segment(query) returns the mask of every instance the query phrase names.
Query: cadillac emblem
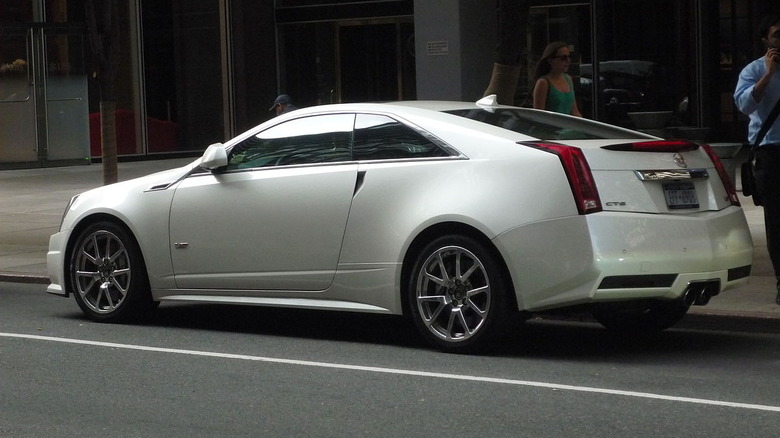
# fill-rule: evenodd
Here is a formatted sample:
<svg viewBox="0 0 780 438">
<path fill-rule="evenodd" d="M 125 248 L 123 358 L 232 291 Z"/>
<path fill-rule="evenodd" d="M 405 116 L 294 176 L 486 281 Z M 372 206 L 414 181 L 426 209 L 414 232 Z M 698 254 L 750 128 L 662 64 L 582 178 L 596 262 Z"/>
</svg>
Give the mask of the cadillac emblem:
<svg viewBox="0 0 780 438">
<path fill-rule="evenodd" d="M 687 164 L 683 156 L 678 153 L 675 153 L 673 157 L 674 161 L 676 165 L 681 168 L 687 168 Z"/>
</svg>

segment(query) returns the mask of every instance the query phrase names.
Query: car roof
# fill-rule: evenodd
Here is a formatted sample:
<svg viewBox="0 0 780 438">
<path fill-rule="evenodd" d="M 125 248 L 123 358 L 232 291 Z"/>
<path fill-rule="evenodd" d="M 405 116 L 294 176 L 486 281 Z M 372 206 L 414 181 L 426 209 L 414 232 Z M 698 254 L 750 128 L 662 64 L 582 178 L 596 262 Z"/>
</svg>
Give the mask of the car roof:
<svg viewBox="0 0 780 438">
<path fill-rule="evenodd" d="M 596 121 L 568 115 L 541 110 L 498 104 L 495 96 L 491 95 L 474 102 L 432 100 L 396 101 L 380 103 L 352 103 L 320 105 L 296 110 L 276 118 L 276 123 L 284 120 L 313 115 L 345 112 L 386 114 L 405 119 L 407 123 L 414 124 L 443 139 L 450 136 L 457 130 L 461 136 L 464 129 L 478 132 L 483 136 L 490 136 L 516 142 L 520 141 L 543 140 L 568 141 L 577 139 L 566 133 L 579 132 L 601 132 L 594 137 L 586 136 L 579 139 L 619 139 L 653 138 L 652 136 Z M 472 117 L 463 117 L 463 113 L 467 113 L 475 111 L 492 113 L 501 110 L 507 110 L 520 112 L 526 114 L 531 123 L 539 123 L 550 126 L 555 133 L 567 135 L 563 137 L 531 135 L 494 124 L 485 122 Z"/>
</svg>

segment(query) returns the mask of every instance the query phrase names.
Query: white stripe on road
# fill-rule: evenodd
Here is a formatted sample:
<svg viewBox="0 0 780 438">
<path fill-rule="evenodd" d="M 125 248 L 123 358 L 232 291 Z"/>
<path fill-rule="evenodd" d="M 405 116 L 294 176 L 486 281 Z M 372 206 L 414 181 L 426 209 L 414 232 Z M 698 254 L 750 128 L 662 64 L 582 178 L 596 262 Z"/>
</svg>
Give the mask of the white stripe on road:
<svg viewBox="0 0 780 438">
<path fill-rule="evenodd" d="M 488 377 L 418 371 L 399 369 L 300 360 L 273 358 L 268 357 L 189 350 L 165 348 L 74 339 L 24 334 L 4 333 L 0 332 L 0 337 L 29 339 L 65 343 L 143 351 L 190 355 L 195 356 L 243 360 L 272 363 L 369 372 L 457 380 L 535 387 L 551 389 L 625 396 L 632 397 L 736 408 L 776 412 L 780 412 L 780 406 L 774 406 L 664 395 L 640 392 L 550 383 Z"/>
</svg>

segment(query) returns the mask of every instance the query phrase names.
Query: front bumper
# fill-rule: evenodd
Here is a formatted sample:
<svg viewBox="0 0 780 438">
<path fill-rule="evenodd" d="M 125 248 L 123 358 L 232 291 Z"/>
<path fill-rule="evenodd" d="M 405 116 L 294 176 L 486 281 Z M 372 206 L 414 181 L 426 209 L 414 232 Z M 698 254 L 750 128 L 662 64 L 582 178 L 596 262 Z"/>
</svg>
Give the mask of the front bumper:
<svg viewBox="0 0 780 438">
<path fill-rule="evenodd" d="M 48 293 L 61 296 L 68 297 L 69 293 L 65 285 L 64 259 L 67 241 L 67 233 L 59 232 L 50 237 L 49 243 L 49 247 L 46 258 L 47 260 L 47 271 L 51 282 L 47 288 Z"/>
</svg>

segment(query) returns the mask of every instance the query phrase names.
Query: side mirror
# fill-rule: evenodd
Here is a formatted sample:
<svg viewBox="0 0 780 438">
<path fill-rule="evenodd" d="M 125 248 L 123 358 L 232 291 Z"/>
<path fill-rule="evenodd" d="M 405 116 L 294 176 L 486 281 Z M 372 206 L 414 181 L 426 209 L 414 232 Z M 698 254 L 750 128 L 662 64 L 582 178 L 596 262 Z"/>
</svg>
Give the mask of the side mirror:
<svg viewBox="0 0 780 438">
<path fill-rule="evenodd" d="M 228 160 L 226 151 L 222 143 L 214 143 L 207 148 L 201 158 L 199 166 L 205 169 L 213 171 L 221 167 L 227 166 Z"/>
</svg>

